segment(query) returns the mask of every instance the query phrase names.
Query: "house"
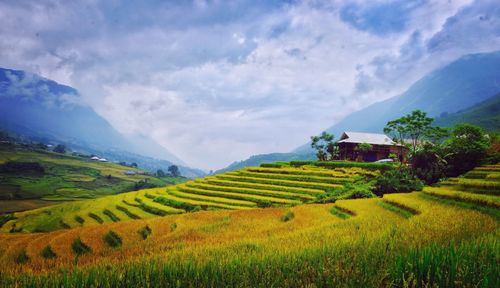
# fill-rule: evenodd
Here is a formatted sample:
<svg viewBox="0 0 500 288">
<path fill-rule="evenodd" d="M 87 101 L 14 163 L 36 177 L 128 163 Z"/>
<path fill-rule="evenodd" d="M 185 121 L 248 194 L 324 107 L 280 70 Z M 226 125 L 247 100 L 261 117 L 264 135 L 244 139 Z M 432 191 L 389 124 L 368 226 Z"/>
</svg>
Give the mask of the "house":
<svg viewBox="0 0 500 288">
<path fill-rule="evenodd" d="M 90 159 L 94 161 L 98 161 L 101 159 L 99 157 L 95 156 L 94 156 L 90 158 Z"/>
<path fill-rule="evenodd" d="M 364 161 L 371 162 L 383 159 L 387 159 L 391 153 L 395 154 L 401 162 L 404 159 L 406 151 L 404 146 L 393 141 L 389 137 L 384 134 L 352 132 L 344 132 L 341 136 L 339 141 L 337 141 L 339 148 L 339 156 L 341 160 L 360 161 Z M 358 146 L 363 143 L 371 144 L 371 149 L 367 151 L 362 151 Z"/>
</svg>

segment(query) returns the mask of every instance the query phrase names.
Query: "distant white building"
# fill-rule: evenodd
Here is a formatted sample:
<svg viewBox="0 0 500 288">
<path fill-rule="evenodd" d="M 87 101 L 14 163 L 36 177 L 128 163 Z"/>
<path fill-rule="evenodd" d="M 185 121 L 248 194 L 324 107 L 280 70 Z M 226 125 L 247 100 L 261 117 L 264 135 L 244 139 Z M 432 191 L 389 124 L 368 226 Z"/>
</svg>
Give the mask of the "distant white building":
<svg viewBox="0 0 500 288">
<path fill-rule="evenodd" d="M 94 156 L 90 158 L 90 159 L 94 161 L 98 161 L 101 159 L 99 157 L 95 156 Z"/>
<path fill-rule="evenodd" d="M 108 160 L 104 158 L 101 158 L 97 161 L 104 162 L 108 162 Z"/>
</svg>

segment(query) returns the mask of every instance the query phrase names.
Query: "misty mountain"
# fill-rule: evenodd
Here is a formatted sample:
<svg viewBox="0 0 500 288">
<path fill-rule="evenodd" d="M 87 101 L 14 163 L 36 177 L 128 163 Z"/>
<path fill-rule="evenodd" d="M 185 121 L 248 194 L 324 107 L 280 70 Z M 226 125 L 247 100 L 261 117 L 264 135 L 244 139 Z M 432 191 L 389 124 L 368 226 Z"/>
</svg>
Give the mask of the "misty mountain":
<svg viewBox="0 0 500 288">
<path fill-rule="evenodd" d="M 498 104 L 490 103 L 488 110 L 492 117 L 487 122 L 481 121 L 472 121 L 472 117 L 466 117 L 470 111 L 462 113 L 452 114 L 477 105 L 500 92 L 500 51 L 495 52 L 467 55 L 445 66 L 430 73 L 413 84 L 402 94 L 374 104 L 350 114 L 334 125 L 325 130 L 338 138 L 344 131 L 352 131 L 382 133 L 383 129 L 388 121 L 395 119 L 407 114 L 416 109 L 424 110 L 432 117 L 436 118 L 442 116 L 436 124 L 443 123 L 445 116 L 450 115 L 449 124 L 452 120 L 457 121 L 462 117 L 467 121 L 481 125 L 498 125 L 498 122 L 491 123 L 497 116 L 498 112 L 494 112 Z M 234 163 L 230 166 L 218 171 L 227 171 L 247 166 L 254 166 L 264 162 L 298 160 L 308 160 L 314 152 L 308 143 L 301 146 L 290 153 L 275 153 L 253 156 L 246 160 Z M 274 160 L 276 154 L 283 155 L 278 160 Z"/>
<path fill-rule="evenodd" d="M 407 114 L 416 109 L 424 110 L 430 116 L 435 118 L 445 113 L 453 113 L 467 108 L 479 103 L 500 92 L 500 50 L 492 53 L 473 54 L 465 56 L 445 66 L 430 73 L 410 86 L 408 90 L 401 95 L 376 103 L 349 115 L 334 125 L 325 130 L 338 138 L 343 131 L 353 131 L 381 133 L 387 122 Z M 304 153 L 312 151 L 309 143 L 298 148 L 293 152 Z"/>
<path fill-rule="evenodd" d="M 128 155 L 126 159 L 145 157 L 163 159 L 163 167 L 168 164 L 174 164 L 183 165 L 183 162 L 167 150 L 146 136 L 132 137 L 125 137 L 113 128 L 105 119 L 100 116 L 89 106 L 85 104 L 75 89 L 41 77 L 35 74 L 29 73 L 23 71 L 0 68 L 0 127 L 21 136 L 44 142 L 51 142 L 62 143 L 75 150 L 111 156 L 115 160 L 126 161 L 123 156 Z M 196 170 L 196 174 L 202 171 Z M 144 160 L 139 162 L 148 162 Z"/>
</svg>

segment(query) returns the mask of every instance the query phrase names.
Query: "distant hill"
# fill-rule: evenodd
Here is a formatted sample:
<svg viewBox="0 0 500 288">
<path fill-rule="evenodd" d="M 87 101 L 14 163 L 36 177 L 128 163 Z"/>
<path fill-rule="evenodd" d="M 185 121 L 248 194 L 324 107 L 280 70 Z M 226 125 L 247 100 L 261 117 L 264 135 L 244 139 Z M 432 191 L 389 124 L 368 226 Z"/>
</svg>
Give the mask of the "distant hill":
<svg viewBox="0 0 500 288">
<path fill-rule="evenodd" d="M 496 132 L 500 132 L 500 93 L 499 93 L 485 101 L 464 110 L 450 114 L 443 114 L 440 118 L 435 119 L 434 124 L 438 126 L 451 127 L 459 123 L 464 123 L 464 122 L 480 126 L 489 131 Z"/>
<path fill-rule="evenodd" d="M 246 167 L 251 166 L 259 166 L 261 163 L 268 162 L 289 161 L 294 160 L 315 160 L 316 158 L 314 153 L 303 154 L 291 153 L 273 153 L 267 154 L 254 155 L 247 159 L 242 161 L 232 163 L 232 164 L 225 168 L 215 171 L 215 175 L 216 174 L 232 171 Z"/>
<path fill-rule="evenodd" d="M 500 92 L 500 50 L 496 52 L 468 55 L 432 72 L 412 85 L 403 94 L 369 106 L 346 117 L 325 131 L 332 133 L 338 138 L 343 131 L 381 132 L 388 121 L 398 118 L 416 109 L 424 110 L 432 117 L 438 117 L 443 113 L 454 113 L 479 103 Z M 292 152 L 303 153 L 312 151 L 309 144 L 305 144 Z"/>
<path fill-rule="evenodd" d="M 110 158 L 122 161 L 126 159 L 116 157 L 126 155 L 130 158 L 150 157 L 139 162 L 148 163 L 150 158 L 163 159 L 163 164 L 160 168 L 165 168 L 172 164 L 185 165 L 181 160 L 151 139 L 143 136 L 132 138 L 127 138 L 114 129 L 105 119 L 100 116 L 89 106 L 85 104 L 75 89 L 24 71 L 0 68 L 0 129 L 5 129 L 18 135 L 46 143 L 62 143 L 75 150 L 98 154 L 105 154 Z M 184 174 L 191 176 L 203 176 L 203 171 L 183 167 Z"/>
<path fill-rule="evenodd" d="M 22 144 L 2 143 L 0 145 L 0 214 L 27 209 L 56 204 L 62 201 L 70 201 L 88 199 L 92 199 L 147 187 L 162 187 L 168 184 L 184 182 L 186 178 L 172 177 L 158 178 L 144 174 L 142 170 L 107 162 L 94 161 L 88 158 L 78 157 L 41 150 Z"/>
</svg>

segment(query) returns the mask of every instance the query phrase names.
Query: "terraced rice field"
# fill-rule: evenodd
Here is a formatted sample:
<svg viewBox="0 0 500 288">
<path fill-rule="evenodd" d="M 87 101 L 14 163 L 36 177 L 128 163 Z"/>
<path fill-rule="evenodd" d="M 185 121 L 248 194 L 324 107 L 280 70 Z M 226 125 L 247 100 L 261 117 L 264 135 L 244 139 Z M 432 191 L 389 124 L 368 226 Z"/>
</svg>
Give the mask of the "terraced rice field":
<svg viewBox="0 0 500 288">
<path fill-rule="evenodd" d="M 244 286 L 252 286 L 251 270 L 259 275 L 259 280 L 276 284 L 286 280 L 277 274 L 265 275 L 280 265 L 297 265 L 296 270 L 316 256 L 331 262 L 323 263 L 321 267 L 314 261 L 306 265 L 314 265 L 302 271 L 322 271 L 329 274 L 317 274 L 305 278 L 295 275 L 305 285 L 312 281 L 329 281 L 333 284 L 354 277 L 366 277 L 355 282 L 372 287 L 389 285 L 388 278 L 398 257 L 410 249 L 433 243 L 446 243 L 491 235 L 498 235 L 499 222 L 489 215 L 470 209 L 454 206 L 424 197 L 422 192 L 405 194 L 394 194 L 379 198 L 338 201 L 334 204 L 313 204 L 282 208 L 210 211 L 116 223 L 43 233 L 25 234 L 4 234 L 0 236 L 0 273 L 0 284 L 38 285 L 61 284 L 64 278 L 37 276 L 42 271 L 58 274 L 61 269 L 78 266 L 83 271 L 94 273 L 89 279 L 94 286 L 108 285 L 106 281 L 119 281 L 109 273 L 116 273 L 126 278 L 139 273 L 140 278 L 133 278 L 133 283 L 140 286 L 155 285 L 189 285 L 189 283 L 231 285 L 224 281 L 234 278 Z M 483 272 L 463 270 L 453 277 L 483 277 Z M 365 266 L 336 270 L 337 265 L 345 265 L 354 261 Z M 112 246 L 106 237 L 110 232 L 120 239 L 118 246 Z M 164 274 L 153 282 L 146 282 L 155 269 Z M 70 281 L 82 281 L 81 277 L 69 273 Z M 77 252 L 76 244 L 87 247 L 86 252 Z M 340 251 L 351 251 L 339 258 Z M 499 269 L 483 265 L 481 269 Z M 194 268 L 198 276 L 189 273 Z M 267 267 L 262 261 L 271 261 Z M 209 278 L 217 282 L 206 282 Z M 362 253 L 376 253 L 369 256 Z M 472 276 L 466 273 L 480 273 Z M 293 215 L 289 219 L 283 215 Z M 225 269 L 237 269 L 230 272 Z M 7 275 L 16 275 L 13 279 Z M 142 194 L 155 192 L 151 190 Z"/>
<path fill-rule="evenodd" d="M 442 182 L 440 187 L 425 187 L 423 191 L 426 195 L 443 199 L 471 204 L 475 204 L 485 208 L 500 209 L 500 177 L 497 176 L 500 174 L 500 164 L 495 165 L 486 165 L 475 169 L 458 178 L 452 178 Z"/>
<path fill-rule="evenodd" d="M 278 206 L 293 206 L 314 201 L 319 196 L 330 190 L 342 187 L 346 183 L 352 182 L 356 177 L 364 176 L 372 177 L 378 174 L 378 170 L 369 170 L 356 167 L 330 169 L 312 166 L 306 166 L 296 167 L 286 166 L 281 168 L 253 167 L 195 180 L 169 187 L 148 189 L 90 200 L 73 202 L 14 214 L 15 219 L 10 220 L 0 228 L 0 232 L 42 232 L 114 222 L 149 218 L 202 210 L 247 210 L 261 207 Z"/>
<path fill-rule="evenodd" d="M 0 286 L 38 287 L 75 286 L 113 287 L 126 285 L 137 287 L 160 286 L 165 287 L 204 286 L 221 287 L 226 286 L 345 287 L 500 287 L 498 258 L 500 229 L 500 202 L 495 185 L 499 180 L 494 176 L 500 164 L 478 168 L 459 178 L 446 180 L 438 187 L 426 187 L 423 192 L 385 195 L 381 198 L 340 200 L 332 204 L 316 204 L 296 205 L 327 191 L 317 188 L 280 185 L 264 181 L 295 181 L 300 183 L 337 185 L 332 181 L 346 181 L 367 171 L 357 170 L 333 171 L 307 167 L 297 168 L 252 168 L 197 180 L 172 188 L 148 189 L 107 198 L 108 204 L 88 202 L 85 207 L 73 207 L 80 218 L 65 215 L 64 222 L 77 228 L 41 233 L 0 233 Z M 264 198 L 277 206 L 261 210 L 256 207 Z M 244 177 L 262 179 L 263 183 L 240 181 Z M 220 210 L 181 214 L 186 211 L 197 211 L 202 206 L 207 210 Z M 102 225 L 86 225 L 97 219 L 102 219 Z M 267 175 L 286 175 L 278 179 Z M 291 174 L 302 178 L 290 179 Z M 178 214 L 165 217 L 152 216 Z"/>
</svg>

